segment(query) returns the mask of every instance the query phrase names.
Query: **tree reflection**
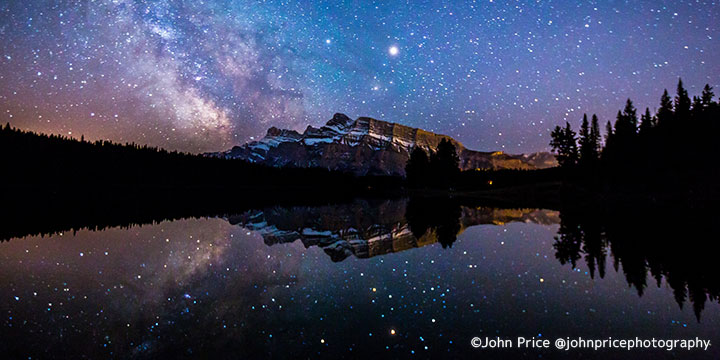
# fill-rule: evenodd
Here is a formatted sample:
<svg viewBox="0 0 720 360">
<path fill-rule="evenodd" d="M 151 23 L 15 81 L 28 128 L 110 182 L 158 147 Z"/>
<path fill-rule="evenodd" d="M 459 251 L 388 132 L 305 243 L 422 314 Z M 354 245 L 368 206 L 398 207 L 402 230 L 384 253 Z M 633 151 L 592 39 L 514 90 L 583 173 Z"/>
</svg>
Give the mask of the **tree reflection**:
<svg viewBox="0 0 720 360">
<path fill-rule="evenodd" d="M 446 198 L 416 197 L 409 200 L 406 210 L 405 217 L 414 236 L 419 239 L 429 233 L 435 233 L 438 241 L 444 248 L 449 248 L 455 242 L 460 231 L 461 207 L 460 203 Z"/>
<path fill-rule="evenodd" d="M 570 264 L 574 269 L 578 263 L 583 257 L 593 279 L 596 273 L 603 279 L 609 251 L 612 255 L 615 271 L 622 271 L 629 285 L 636 289 L 639 296 L 643 295 L 649 283 L 655 283 L 659 288 L 664 281 L 672 288 L 675 299 L 681 308 L 689 301 L 699 322 L 706 301 L 718 301 L 720 294 L 716 272 L 713 268 L 715 257 L 709 250 L 708 240 L 717 239 L 718 231 L 711 225 L 713 215 L 696 211 L 686 213 L 671 209 L 639 209 L 617 208 L 600 210 L 587 207 L 565 208 L 560 214 L 561 223 L 554 244 L 556 258 L 563 264 Z"/>
</svg>

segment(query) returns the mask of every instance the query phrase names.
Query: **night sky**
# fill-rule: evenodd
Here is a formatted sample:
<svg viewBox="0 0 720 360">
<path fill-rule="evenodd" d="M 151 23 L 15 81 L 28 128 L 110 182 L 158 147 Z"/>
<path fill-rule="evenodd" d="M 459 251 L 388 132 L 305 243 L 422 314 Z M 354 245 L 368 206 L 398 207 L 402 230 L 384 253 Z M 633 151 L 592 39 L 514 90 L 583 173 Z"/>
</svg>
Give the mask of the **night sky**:
<svg viewBox="0 0 720 360">
<path fill-rule="evenodd" d="M 551 127 L 569 120 L 579 124 L 583 112 L 598 113 L 602 122 L 612 119 L 627 97 L 632 97 L 639 108 L 656 107 L 664 87 L 674 93 L 678 77 L 682 77 L 692 97 L 707 83 L 720 90 L 720 3 L 709 1 L 554 1 L 402 2 L 238 1 L 34 1 L 0 0 L 0 121 L 25 129 L 98 139 L 135 142 L 194 152 L 221 150 L 261 137 L 270 125 L 302 130 L 308 125 L 322 125 L 337 111 L 353 117 L 368 116 L 452 135 L 475 150 L 503 150 L 513 153 L 546 150 Z"/>
</svg>

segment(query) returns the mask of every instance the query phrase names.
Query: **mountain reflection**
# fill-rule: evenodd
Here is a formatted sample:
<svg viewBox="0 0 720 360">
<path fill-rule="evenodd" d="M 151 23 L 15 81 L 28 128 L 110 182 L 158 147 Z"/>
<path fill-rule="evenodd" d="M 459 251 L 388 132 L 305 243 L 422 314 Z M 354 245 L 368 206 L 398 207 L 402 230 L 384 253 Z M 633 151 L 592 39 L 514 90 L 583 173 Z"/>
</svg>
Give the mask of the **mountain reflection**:
<svg viewBox="0 0 720 360">
<path fill-rule="evenodd" d="M 467 227 L 484 224 L 495 224 L 500 225 L 510 222 L 530 222 L 542 224 L 551 224 L 559 222 L 558 211 L 527 209 L 503 209 L 465 206 L 455 200 L 426 198 L 413 198 L 397 200 L 372 200 L 360 199 L 348 204 L 308 207 L 301 206 L 289 207 L 271 207 L 261 210 L 251 210 L 239 215 L 226 217 L 229 222 L 260 233 L 267 245 L 288 243 L 300 240 L 305 247 L 317 246 L 323 249 L 335 263 L 352 255 L 358 258 L 367 258 L 417 248 L 440 242 L 443 248 L 451 246 Z"/>
<path fill-rule="evenodd" d="M 487 224 L 502 225 L 514 222 L 533 223 L 545 225 L 560 224 L 554 245 L 555 257 L 563 264 L 576 268 L 580 260 L 584 259 L 591 277 L 605 277 L 609 253 L 615 272 L 622 271 L 628 283 L 641 297 L 648 285 L 648 274 L 659 288 L 664 280 L 672 289 L 676 300 L 681 308 L 690 300 L 698 321 L 706 302 L 719 300 L 720 288 L 711 266 L 713 261 L 697 242 L 718 231 L 696 223 L 708 223 L 697 217 L 678 226 L 679 215 L 670 212 L 674 218 L 667 218 L 668 213 L 656 210 L 608 211 L 586 208 L 574 208 L 558 211 L 535 209 L 506 209 L 473 205 L 455 199 L 419 197 L 397 200 L 359 199 L 347 204 L 320 206 L 271 207 L 226 217 L 229 222 L 259 233 L 268 246 L 299 241 L 306 247 L 319 246 L 336 263 L 352 256 L 363 259 L 418 248 L 439 242 L 443 248 L 450 248 L 461 233 L 471 226 Z"/>
<path fill-rule="evenodd" d="M 146 224 L 183 218 L 220 218 L 260 234 L 267 246 L 300 241 L 305 248 L 319 247 L 336 263 L 352 257 L 363 259 L 420 248 L 437 243 L 443 248 L 452 248 L 458 237 L 471 227 L 478 225 L 502 225 L 515 222 L 559 226 L 552 246 L 555 257 L 561 264 L 576 268 L 584 262 L 591 278 L 606 278 L 608 264 L 623 275 L 628 283 L 641 297 L 654 282 L 659 288 L 664 284 L 672 289 L 673 296 L 681 308 L 690 303 L 698 321 L 706 303 L 720 300 L 720 284 L 715 266 L 716 256 L 708 248 L 708 241 L 720 238 L 714 222 L 718 218 L 715 211 L 698 210 L 686 211 L 672 208 L 640 209 L 611 208 L 602 209 L 584 205 L 564 206 L 559 211 L 527 208 L 500 208 L 487 205 L 479 200 L 427 197 L 393 199 L 356 199 L 350 202 L 321 205 L 268 205 L 242 204 L 232 210 L 190 205 L 170 213 L 150 207 L 138 217 L 136 211 L 113 210 L 113 217 L 88 217 L 80 221 L 66 214 L 40 222 L 31 217 L 26 221 L 10 222 L 0 228 L 0 239 L 10 240 L 19 234 L 38 234 L 61 237 L 66 230 L 99 229 L 121 226 L 128 232 L 138 224 Z M 95 233 L 106 234 L 107 229 Z M 210 263 L 214 256 L 207 255 Z"/>
<path fill-rule="evenodd" d="M 260 354 L 268 358 L 371 357 L 384 352 L 397 358 L 427 346 L 427 357 L 444 357 L 450 352 L 470 357 L 479 355 L 468 343 L 481 329 L 509 336 L 525 336 L 541 331 L 543 336 L 642 336 L 664 338 L 692 336 L 716 340 L 720 312 L 715 254 L 707 248 L 708 240 L 717 239 L 712 214 L 663 209 L 618 209 L 564 208 L 560 211 L 519 208 L 499 208 L 466 199 L 417 197 L 406 199 L 358 199 L 344 203 L 321 205 L 269 205 L 228 211 L 193 215 L 198 219 L 161 221 L 168 213 L 147 212 L 156 224 L 18 238 L 0 243 L 0 305 L 4 318 L 0 323 L 0 352 L 7 358 L 253 358 Z M 40 224 L 73 230 L 74 224 L 59 222 Z M 81 224 L 91 228 L 113 225 L 99 222 Z M 39 230 L 24 225 L 7 231 Z M 124 223 L 134 218 L 113 218 L 114 223 Z M 606 358 L 608 353 L 598 352 L 589 357 Z"/>
</svg>

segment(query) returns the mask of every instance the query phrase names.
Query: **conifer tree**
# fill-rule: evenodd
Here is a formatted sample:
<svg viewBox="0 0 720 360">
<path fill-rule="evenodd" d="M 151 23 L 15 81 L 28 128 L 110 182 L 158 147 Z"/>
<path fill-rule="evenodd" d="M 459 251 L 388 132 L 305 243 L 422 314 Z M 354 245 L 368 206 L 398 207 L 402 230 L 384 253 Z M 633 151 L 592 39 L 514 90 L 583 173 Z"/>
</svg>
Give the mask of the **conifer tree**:
<svg viewBox="0 0 720 360">
<path fill-rule="evenodd" d="M 415 146 L 405 167 L 407 182 L 412 187 L 421 187 L 427 185 L 427 181 L 429 180 L 429 176 L 430 162 L 427 154 L 420 146 Z"/>
<path fill-rule="evenodd" d="M 583 119 L 579 133 L 579 143 L 580 147 L 579 152 L 579 160 L 583 167 L 590 167 L 594 165 L 597 159 L 597 154 L 598 140 L 588 121 L 586 113 L 584 114 Z M 594 125 L 597 125 L 597 117 L 593 115 L 593 121 Z"/>
<path fill-rule="evenodd" d="M 708 85 L 710 84 L 706 84 L 702 92 L 701 99 L 702 105 L 706 108 L 710 106 L 713 102 L 712 100 L 714 96 L 714 94 L 712 91 L 713 88 Z"/>
<path fill-rule="evenodd" d="M 682 80 L 679 79 L 677 87 L 677 93 L 675 99 L 675 114 L 678 119 L 685 119 L 689 115 L 691 106 L 691 101 L 688 94 L 687 90 L 683 86 Z"/>
<path fill-rule="evenodd" d="M 605 144 L 607 147 L 607 143 L 611 140 L 610 139 L 613 135 L 613 127 L 611 121 L 608 121 L 606 124 Z"/>
<path fill-rule="evenodd" d="M 641 117 L 641 122 L 639 128 L 639 133 L 642 137 L 648 134 L 654 125 L 653 122 L 653 117 L 651 116 L 649 108 L 646 107 L 646 111 L 645 112 Z"/>
<path fill-rule="evenodd" d="M 626 151 L 634 141 L 634 138 L 637 132 L 637 116 L 636 111 L 631 100 L 628 98 L 624 109 L 622 112 L 618 111 L 615 127 L 614 137 L 617 139 L 615 141 L 620 148 L 619 151 Z"/>
<path fill-rule="evenodd" d="M 638 119 L 637 115 L 637 111 L 632 102 L 628 97 L 625 107 L 623 111 L 623 117 L 627 127 L 628 134 L 629 136 L 633 135 L 637 133 Z"/>
<path fill-rule="evenodd" d="M 690 113 L 694 119 L 699 119 L 702 114 L 704 110 L 704 106 L 703 105 L 700 97 L 696 96 L 694 96 L 692 102 L 692 106 L 690 112 Z"/>
<path fill-rule="evenodd" d="M 573 167 L 577 164 L 579 156 L 577 146 L 576 133 L 571 128 L 570 124 L 566 122 L 566 127 L 562 128 L 557 125 L 551 133 L 551 140 L 550 145 L 557 154 L 557 159 L 560 166 L 565 168 L 569 168 Z"/>
<path fill-rule="evenodd" d="M 597 116 L 593 114 L 591 122 L 591 128 L 590 133 L 591 145 L 594 150 L 595 158 L 597 159 L 601 150 L 601 137 L 599 125 L 599 120 Z"/>
<path fill-rule="evenodd" d="M 437 147 L 437 151 L 430 156 L 430 170 L 434 185 L 441 187 L 448 187 L 453 185 L 457 179 L 460 173 L 459 162 L 459 158 L 455 145 L 447 139 L 442 139 Z"/>
<path fill-rule="evenodd" d="M 566 126 L 564 132 L 564 137 L 565 141 L 568 151 L 567 150 L 568 158 L 568 163 L 571 167 L 577 164 L 579 159 L 579 153 L 578 151 L 576 134 L 571 128 L 570 124 L 566 121 Z"/>
<path fill-rule="evenodd" d="M 660 107 L 657 112 L 657 120 L 659 126 L 664 126 L 672 122 L 673 114 L 674 116 L 673 104 L 671 99 L 668 93 L 667 89 L 665 89 L 660 101 Z"/>
</svg>

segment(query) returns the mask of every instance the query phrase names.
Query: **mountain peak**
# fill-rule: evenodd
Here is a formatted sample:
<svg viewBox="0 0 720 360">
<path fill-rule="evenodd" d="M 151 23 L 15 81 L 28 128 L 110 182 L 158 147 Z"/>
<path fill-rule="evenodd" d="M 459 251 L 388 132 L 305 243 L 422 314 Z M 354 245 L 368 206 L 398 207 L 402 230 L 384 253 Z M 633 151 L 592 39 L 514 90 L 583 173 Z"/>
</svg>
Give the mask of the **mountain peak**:
<svg viewBox="0 0 720 360">
<path fill-rule="evenodd" d="M 449 136 L 437 134 L 416 128 L 366 117 L 360 117 L 354 120 L 341 113 L 336 113 L 325 125 L 319 128 L 308 126 L 302 134 L 292 130 L 271 127 L 263 139 L 235 147 L 228 151 L 209 155 L 231 158 L 239 158 L 272 166 L 319 167 L 335 170 L 352 172 L 358 175 L 404 175 L 404 169 L 411 150 L 417 146 L 429 151 L 436 151 L 438 145 L 442 139 L 447 139 L 455 145 L 460 159 L 460 166 L 463 170 L 474 169 L 531 169 L 555 166 L 555 157 L 548 153 L 541 153 L 526 155 L 512 155 L 501 152 L 480 152 L 467 149 L 461 143 Z"/>
<path fill-rule="evenodd" d="M 274 126 L 273 126 L 269 128 L 266 133 L 266 136 L 276 136 L 280 134 L 280 129 Z"/>
<path fill-rule="evenodd" d="M 276 137 L 280 136 L 287 137 L 300 137 L 300 135 L 297 131 L 293 130 L 285 129 L 280 129 L 276 127 L 273 126 L 267 130 L 266 137 Z"/>
<path fill-rule="evenodd" d="M 353 120 L 348 117 L 348 116 L 342 113 L 335 113 L 333 116 L 333 117 L 328 123 L 334 122 L 339 123 L 347 123 Z"/>
<path fill-rule="evenodd" d="M 334 130 L 338 131 L 347 127 L 354 122 L 353 120 L 346 115 L 341 113 L 337 113 L 322 127 L 330 130 Z"/>
</svg>

